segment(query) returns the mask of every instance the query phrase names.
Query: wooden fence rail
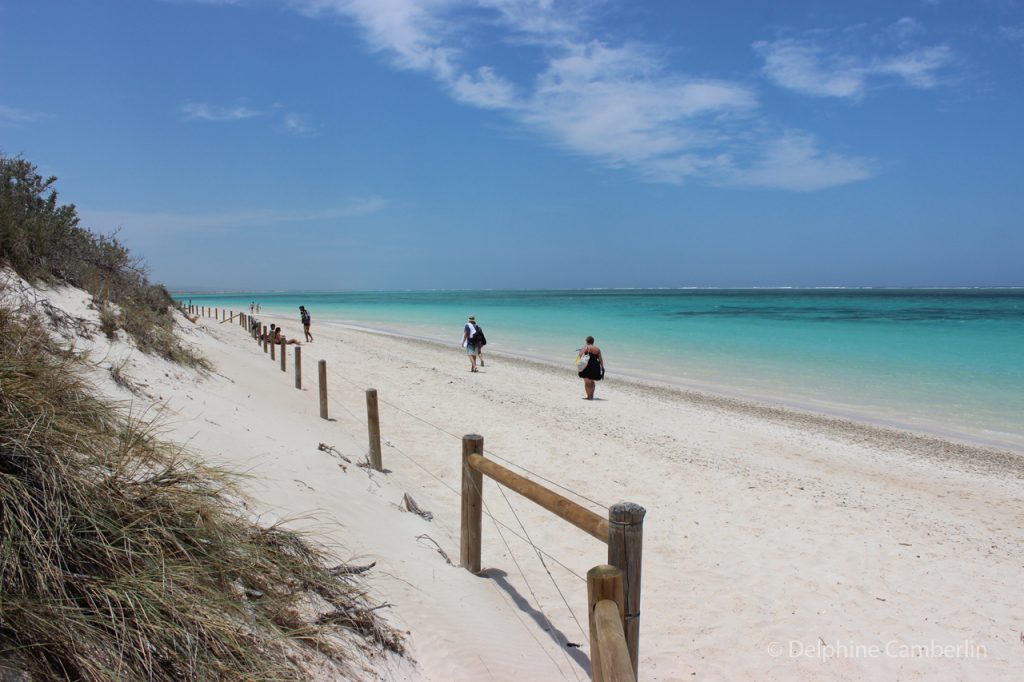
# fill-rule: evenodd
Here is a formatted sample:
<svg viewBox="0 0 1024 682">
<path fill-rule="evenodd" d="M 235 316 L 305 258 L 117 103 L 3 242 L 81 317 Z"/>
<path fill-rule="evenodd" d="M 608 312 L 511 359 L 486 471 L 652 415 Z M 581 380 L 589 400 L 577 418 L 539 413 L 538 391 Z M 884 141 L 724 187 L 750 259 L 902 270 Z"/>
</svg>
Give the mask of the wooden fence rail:
<svg viewBox="0 0 1024 682">
<path fill-rule="evenodd" d="M 638 664 L 643 522 L 646 511 L 642 506 L 627 502 L 616 503 L 609 508 L 607 519 L 556 493 L 484 457 L 483 436 L 469 433 L 462 439 L 462 501 L 460 551 L 460 565 L 474 573 L 480 573 L 481 567 L 483 475 L 487 476 L 496 482 L 515 491 L 608 545 L 608 563 L 621 571 L 623 586 L 623 610 L 625 639 L 635 678 Z"/>
<path fill-rule="evenodd" d="M 588 600 L 588 616 L 590 631 L 592 678 L 595 682 L 635 682 L 636 675 L 625 636 L 625 604 L 622 571 L 610 565 L 598 565 L 587 572 Z"/>
</svg>

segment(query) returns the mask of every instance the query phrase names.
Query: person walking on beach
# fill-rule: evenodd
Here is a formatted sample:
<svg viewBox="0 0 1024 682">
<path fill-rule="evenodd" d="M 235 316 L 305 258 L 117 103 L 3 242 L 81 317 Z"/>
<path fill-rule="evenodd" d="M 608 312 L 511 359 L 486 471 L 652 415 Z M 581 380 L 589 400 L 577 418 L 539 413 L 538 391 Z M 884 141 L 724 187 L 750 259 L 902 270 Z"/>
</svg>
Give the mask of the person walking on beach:
<svg viewBox="0 0 1024 682">
<path fill-rule="evenodd" d="M 301 322 L 303 326 L 306 342 L 313 342 L 313 337 L 310 332 L 311 318 L 310 314 L 301 304 L 299 307 Z"/>
<path fill-rule="evenodd" d="M 585 392 L 585 399 L 593 400 L 597 381 L 603 379 L 604 373 L 604 367 L 603 358 L 600 350 L 594 343 L 594 339 L 591 335 L 585 338 L 585 345 L 578 351 L 578 376 L 584 380 Z"/>
<path fill-rule="evenodd" d="M 471 372 L 477 372 L 477 350 L 476 339 L 478 332 L 475 316 L 470 315 L 465 326 L 462 341 L 462 346 L 466 348 L 471 367 Z"/>
<path fill-rule="evenodd" d="M 254 311 L 255 307 L 255 303 L 253 300 L 250 305 L 250 311 L 251 315 Z"/>
<path fill-rule="evenodd" d="M 481 326 L 479 324 L 475 324 L 476 332 L 474 339 L 476 350 L 476 355 L 478 363 L 480 367 L 484 367 L 484 359 L 482 351 L 483 350 L 483 346 L 487 344 L 487 341 Z"/>
</svg>

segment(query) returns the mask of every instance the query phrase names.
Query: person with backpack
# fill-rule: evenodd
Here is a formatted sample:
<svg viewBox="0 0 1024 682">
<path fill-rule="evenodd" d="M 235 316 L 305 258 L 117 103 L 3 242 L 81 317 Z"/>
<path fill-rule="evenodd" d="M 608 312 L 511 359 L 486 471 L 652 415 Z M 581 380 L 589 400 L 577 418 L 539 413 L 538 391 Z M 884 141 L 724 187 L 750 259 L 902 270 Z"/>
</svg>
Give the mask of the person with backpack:
<svg viewBox="0 0 1024 682">
<path fill-rule="evenodd" d="M 483 346 L 487 344 L 487 340 L 480 324 L 475 324 L 477 332 L 474 338 L 475 340 L 476 352 L 478 363 L 480 367 L 484 367 L 484 359 L 482 351 L 483 350 Z"/>
<path fill-rule="evenodd" d="M 466 348 L 471 367 L 471 372 L 477 372 L 477 357 L 479 345 L 479 341 L 482 336 L 476 324 L 476 316 L 470 315 L 465 326 L 462 341 L 462 346 Z"/>
<path fill-rule="evenodd" d="M 303 326 L 306 342 L 313 342 L 313 337 L 310 332 L 311 318 L 310 313 L 301 304 L 299 307 L 301 322 Z"/>
</svg>

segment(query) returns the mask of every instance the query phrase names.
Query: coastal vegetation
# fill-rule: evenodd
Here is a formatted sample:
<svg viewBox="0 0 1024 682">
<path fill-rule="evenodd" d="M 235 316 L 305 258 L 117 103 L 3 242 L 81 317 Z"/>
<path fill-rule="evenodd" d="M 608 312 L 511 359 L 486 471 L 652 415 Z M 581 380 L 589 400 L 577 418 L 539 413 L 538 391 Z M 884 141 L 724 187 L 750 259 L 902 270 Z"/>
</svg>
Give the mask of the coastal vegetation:
<svg viewBox="0 0 1024 682">
<path fill-rule="evenodd" d="M 142 351 L 156 354 L 174 362 L 209 369 L 208 362 L 179 341 L 174 331 L 173 300 L 164 286 L 149 281 L 144 267 L 115 236 L 99 235 L 81 225 L 75 204 L 59 204 L 55 177 L 44 178 L 29 161 L 0 154 L 0 261 L 30 282 L 71 285 L 89 292 L 100 312 L 103 332 L 110 338 L 122 329 Z"/>
<path fill-rule="evenodd" d="M 331 568 L 326 554 L 296 533 L 278 525 L 266 527 L 253 522 L 229 472 L 203 464 L 179 446 L 158 438 L 155 424 L 101 397 L 88 379 L 86 362 L 54 333 L 54 319 L 30 304 L 12 305 L 0 305 L 0 678 L 94 680 L 301 679 L 314 669 L 355 670 L 363 658 L 405 651 L 400 636 L 378 618 L 357 578 L 344 566 Z M 73 206 L 58 206 L 52 179 L 42 179 L 28 162 L 0 157 L 0 261 L 30 281 L 84 287 L 102 302 L 97 328 L 109 337 L 123 329 L 141 349 L 193 367 L 205 362 L 176 339 L 171 299 L 163 287 L 149 283 L 141 267 L 117 240 L 98 236 L 80 226 Z"/>
</svg>

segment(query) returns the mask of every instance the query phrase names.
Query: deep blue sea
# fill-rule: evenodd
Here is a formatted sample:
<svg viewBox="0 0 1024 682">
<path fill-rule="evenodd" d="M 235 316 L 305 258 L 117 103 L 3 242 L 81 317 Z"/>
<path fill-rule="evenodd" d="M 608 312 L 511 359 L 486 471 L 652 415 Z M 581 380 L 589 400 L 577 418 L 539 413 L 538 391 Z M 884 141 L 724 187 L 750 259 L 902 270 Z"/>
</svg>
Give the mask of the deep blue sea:
<svg viewBox="0 0 1024 682">
<path fill-rule="evenodd" d="M 650 378 L 682 386 L 758 399 L 1024 450 L 1024 289 L 816 289 L 698 290 L 605 290 L 241 293 L 176 295 L 199 304 L 244 309 L 255 299 L 269 312 L 295 316 L 299 334 L 297 306 L 303 303 L 312 313 L 315 325 L 340 322 L 450 342 L 455 352 L 467 314 L 474 314 L 488 336 L 489 348 L 564 364 L 568 371 L 586 334 L 593 335 L 604 353 L 609 380 L 617 375 Z"/>
</svg>

